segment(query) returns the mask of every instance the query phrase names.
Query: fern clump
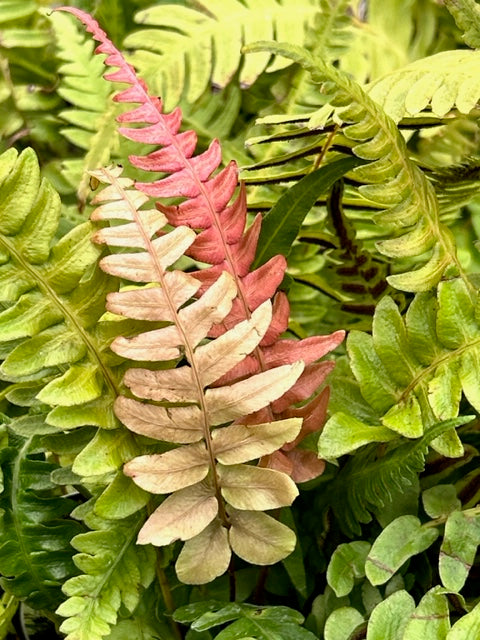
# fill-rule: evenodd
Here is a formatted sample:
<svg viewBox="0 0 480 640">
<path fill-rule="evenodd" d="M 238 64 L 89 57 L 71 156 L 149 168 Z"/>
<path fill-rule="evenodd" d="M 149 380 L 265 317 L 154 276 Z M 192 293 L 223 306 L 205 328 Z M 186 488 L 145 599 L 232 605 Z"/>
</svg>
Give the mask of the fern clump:
<svg viewBox="0 0 480 640">
<path fill-rule="evenodd" d="M 475 1 L 327 0 L 119 1 L 72 2 L 57 13 L 42 0 L 0 2 L 0 130 L 3 134 L 0 178 L 0 637 L 23 636 L 34 615 L 46 618 L 47 636 L 79 640 L 183 640 L 277 639 L 282 640 L 468 640 L 478 633 L 479 456 L 478 257 L 478 86 L 474 65 L 480 22 Z"/>
<path fill-rule="evenodd" d="M 120 122 L 147 122 L 144 128 L 121 127 L 120 133 L 138 142 L 158 143 L 164 147 L 145 156 L 131 156 L 131 163 L 143 169 L 172 174 L 155 182 L 133 184 L 117 168 L 95 172 L 93 177 L 109 186 L 94 198 L 93 220 L 125 220 L 124 224 L 102 229 L 95 234 L 95 241 L 115 247 L 135 247 L 136 253 L 113 254 L 102 259 L 101 266 L 109 274 L 141 284 L 156 283 L 155 287 L 137 287 L 108 296 L 108 310 L 139 320 L 169 322 L 167 326 L 126 339 L 118 338 L 110 346 L 118 355 L 140 361 L 177 361 L 182 355 L 188 364 L 164 371 L 135 368 L 128 371 L 123 381 L 136 398 L 121 396 L 116 402 L 116 414 L 127 427 L 137 433 L 183 446 L 165 452 L 133 459 L 124 468 L 139 486 L 154 493 L 172 493 L 146 522 L 139 535 L 139 542 L 166 545 L 179 538 L 187 541 L 176 563 L 178 577 L 186 582 L 207 583 L 228 568 L 231 550 L 247 561 L 269 565 L 293 550 L 294 536 L 286 527 L 260 512 L 291 504 L 297 493 L 294 483 L 282 471 L 243 464 L 255 458 L 269 456 L 300 435 L 301 417 L 321 414 L 325 402 L 315 400 L 306 409 L 285 413 L 291 403 L 308 398 L 331 368 L 312 363 L 341 341 L 343 333 L 330 337 L 306 339 L 298 344 L 276 340 L 286 325 L 289 305 L 280 293 L 272 306 L 270 300 L 284 275 L 285 260 L 277 255 L 255 271 L 248 271 L 254 258 L 260 218 L 243 234 L 246 217 L 244 190 L 229 206 L 237 181 L 234 162 L 210 178 L 220 161 L 220 148 L 216 140 L 202 155 L 192 156 L 197 141 L 194 132 L 178 133 L 181 120 L 180 110 L 164 115 L 160 100 L 150 97 L 145 87 L 98 26 L 86 14 L 70 10 L 83 19 L 101 45 L 98 50 L 107 53 L 106 64 L 120 67 L 106 78 L 131 85 L 114 98 L 121 102 L 137 102 L 140 106 L 119 116 Z M 197 260 L 213 262 L 213 267 L 187 274 L 167 269 L 186 252 Z M 140 209 L 149 199 L 144 195 L 187 198 L 178 206 L 157 205 L 157 209 Z M 306 478 L 321 472 L 308 452 L 293 459 Z M 265 463 L 278 467 L 283 459 L 270 458 Z M 283 454 L 289 473 L 295 472 L 287 454 Z M 234 425 L 211 431 L 211 427 L 234 421 Z M 176 228 L 168 233 L 162 231 L 168 220 Z M 169 404 L 165 406 L 140 402 L 137 398 Z M 287 417 L 275 420 L 280 411 Z M 193 228 L 205 228 L 198 235 Z M 212 341 L 201 344 L 208 335 Z"/>
</svg>

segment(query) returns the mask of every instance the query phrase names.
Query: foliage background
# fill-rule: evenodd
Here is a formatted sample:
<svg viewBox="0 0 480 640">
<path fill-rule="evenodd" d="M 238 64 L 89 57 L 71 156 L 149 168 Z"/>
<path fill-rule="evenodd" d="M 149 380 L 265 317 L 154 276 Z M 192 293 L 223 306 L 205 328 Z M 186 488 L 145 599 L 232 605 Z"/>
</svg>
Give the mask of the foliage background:
<svg viewBox="0 0 480 640">
<path fill-rule="evenodd" d="M 76 414 L 65 401 L 74 381 L 45 390 L 57 365 L 68 371 L 69 362 L 41 362 L 33 317 L 51 318 L 59 351 L 76 341 L 49 308 L 37 307 L 39 296 L 34 290 L 26 308 L 11 313 L 12 288 L 22 293 L 20 272 L 9 272 L 3 255 L 1 286 L 9 292 L 0 319 L 3 390 L 2 468 L 4 476 L 0 562 L 3 589 L 2 632 L 6 638 L 19 602 L 58 624 L 67 617 L 69 639 L 173 638 L 181 632 L 190 640 L 245 638 L 403 639 L 456 640 L 472 637 L 480 627 L 477 548 L 480 538 L 478 448 L 478 419 L 480 378 L 478 280 L 478 183 L 479 11 L 476 2 L 303 0 L 299 2 L 102 0 L 69 3 L 93 14 L 169 109 L 181 104 L 185 127 L 197 131 L 203 149 L 214 138 L 221 139 L 224 164 L 235 158 L 242 168 L 251 212 L 265 214 L 258 264 L 278 252 L 288 256 L 288 275 L 284 282 L 291 305 L 290 335 L 301 338 L 347 328 L 348 340 L 337 350 L 327 425 L 306 444 L 328 462 L 324 475 L 300 486 L 300 497 L 279 518 L 297 531 L 298 544 L 292 556 L 267 570 L 242 564 L 236 571 L 237 598 L 230 604 L 227 576 L 199 588 L 179 583 L 172 568 L 179 549 L 175 544 L 158 551 L 135 545 L 146 499 L 118 469 L 141 450 L 129 433 L 115 434 L 111 405 L 124 365 L 107 354 L 112 337 L 96 329 L 111 282 L 94 269 L 99 252 L 89 245 L 92 182 L 86 172 L 114 162 L 123 163 L 128 177 L 143 176 L 125 160 L 137 147 L 118 135 L 111 86 L 103 80 L 103 60 L 93 55 L 94 44 L 70 15 L 50 12 L 54 3 L 37 0 L 0 0 L 0 125 L 3 177 L 14 167 L 16 179 L 2 185 L 2 209 L 13 217 L 31 213 L 34 199 L 22 185 L 27 182 L 57 222 L 44 230 L 41 217 L 25 236 L 42 233 L 34 256 L 20 243 L 28 264 L 40 265 L 41 281 L 55 286 L 54 274 L 67 253 L 60 240 L 75 229 L 75 249 L 68 261 L 69 285 L 60 291 L 73 315 L 86 317 L 92 344 L 113 373 L 111 389 L 96 388 L 96 372 L 86 363 L 81 371 L 91 392 L 88 418 Z M 275 39 L 306 47 L 306 52 L 284 48 L 272 61 L 269 44 L 243 55 L 241 45 Z M 366 165 L 345 171 L 344 185 L 322 172 L 347 156 L 360 158 Z M 94 593 L 88 608 L 79 605 L 78 597 Z M 7 150 L 24 151 L 20 165 Z M 47 249 L 60 243 L 61 250 L 47 257 Z M 23 336 L 15 332 L 20 323 L 28 328 Z M 80 492 L 65 499 L 72 486 Z"/>
</svg>

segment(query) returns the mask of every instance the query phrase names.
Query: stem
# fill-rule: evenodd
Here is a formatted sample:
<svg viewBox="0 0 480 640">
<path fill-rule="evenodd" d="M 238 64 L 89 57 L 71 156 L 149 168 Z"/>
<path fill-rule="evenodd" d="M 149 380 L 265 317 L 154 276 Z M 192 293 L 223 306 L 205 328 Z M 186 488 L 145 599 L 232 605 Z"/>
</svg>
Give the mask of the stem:
<svg viewBox="0 0 480 640">
<path fill-rule="evenodd" d="M 312 171 L 317 170 L 321 165 L 324 159 L 329 148 L 330 148 L 339 129 L 339 125 L 335 125 L 333 129 L 330 133 L 321 151 L 317 157 L 313 166 Z"/>
<path fill-rule="evenodd" d="M 159 583 L 166 610 L 169 615 L 169 623 L 176 639 L 179 640 L 183 640 L 183 635 L 177 622 L 173 619 L 172 615 L 176 607 L 175 606 L 169 583 L 164 569 L 160 565 L 160 549 L 156 549 L 157 560 L 156 563 L 156 572 L 158 583 Z"/>
<path fill-rule="evenodd" d="M 263 597 L 265 585 L 267 579 L 268 573 L 270 566 L 263 566 L 260 571 L 260 572 L 255 589 L 253 597 L 253 603 L 260 605 L 264 603 L 264 597 Z"/>
<path fill-rule="evenodd" d="M 423 524 L 422 527 L 425 528 L 432 528 L 440 525 L 445 524 L 450 514 L 446 514 Z M 472 508 L 461 511 L 466 515 L 474 517 L 480 514 L 480 505 Z"/>
<path fill-rule="evenodd" d="M 229 596 L 230 602 L 235 602 L 236 598 L 236 581 L 234 563 L 234 557 L 232 554 L 228 569 L 229 579 Z"/>
</svg>

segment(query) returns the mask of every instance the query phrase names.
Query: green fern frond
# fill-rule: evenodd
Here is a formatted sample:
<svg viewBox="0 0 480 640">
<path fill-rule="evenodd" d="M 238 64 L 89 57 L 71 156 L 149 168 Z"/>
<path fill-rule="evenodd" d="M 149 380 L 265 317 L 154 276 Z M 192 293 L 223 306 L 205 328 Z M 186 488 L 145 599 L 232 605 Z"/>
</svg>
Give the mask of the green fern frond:
<svg viewBox="0 0 480 640">
<path fill-rule="evenodd" d="M 417 294 L 403 319 L 393 301 L 387 297 L 378 304 L 373 323 L 372 336 L 355 330 L 351 332 L 346 343 L 353 372 L 358 381 L 361 394 L 378 419 L 352 423 L 352 429 L 347 438 L 348 417 L 342 413 L 334 414 L 325 426 L 319 442 L 322 455 L 328 458 L 333 446 L 342 447 L 337 451 L 348 452 L 367 442 L 369 429 L 380 425 L 403 437 L 417 439 L 429 434 L 437 423 L 458 418 L 462 393 L 476 411 L 480 410 L 480 327 L 476 310 L 477 301 L 472 301 L 464 280 L 453 277 L 440 283 L 437 296 L 426 292 Z M 430 444 L 435 450 L 448 457 L 459 457 L 463 455 L 463 447 L 453 427 Z M 360 439 L 353 443 L 355 429 Z M 341 432 L 346 433 L 345 440 L 341 440 Z"/>
<path fill-rule="evenodd" d="M 453 109 L 457 109 L 460 113 L 467 114 L 475 108 L 480 95 L 480 83 L 477 72 L 480 59 L 480 51 L 461 50 L 445 51 L 416 61 L 383 77 L 367 86 L 366 90 L 370 97 L 377 102 L 394 121 L 399 122 L 403 117 L 416 115 L 430 108 L 432 113 L 440 118 L 444 116 Z"/>
<path fill-rule="evenodd" d="M 150 7 L 137 13 L 135 20 L 145 28 L 127 36 L 123 45 L 134 50 L 130 60 L 147 81 L 153 93 L 164 96 L 167 110 L 176 106 L 184 92 L 187 102 L 195 102 L 203 93 L 210 83 L 223 88 L 230 82 L 242 63 L 241 48 L 243 44 L 250 43 L 262 38 L 286 39 L 297 44 L 305 43 L 307 25 L 311 24 L 318 11 L 317 1 L 309 0 L 299 3 L 294 0 L 284 0 L 281 4 L 273 0 L 250 0 L 242 2 L 238 0 L 210 0 L 188 4 L 170 3 Z M 263 53 L 244 59 L 240 71 L 239 80 L 242 86 L 250 86 L 266 68 L 270 71 L 279 70 L 290 63 L 279 59 L 270 64 L 270 55 Z"/>
<path fill-rule="evenodd" d="M 449 222 L 459 217 L 462 207 L 469 204 L 474 197 L 478 195 L 478 191 L 480 183 L 480 159 L 473 157 L 466 157 L 462 163 L 456 164 L 449 167 L 444 167 L 427 173 L 434 186 L 439 204 L 440 214 L 442 221 Z"/>
<path fill-rule="evenodd" d="M 410 160 L 404 139 L 395 124 L 378 104 L 371 99 L 358 84 L 332 66 L 312 57 L 305 50 L 289 45 L 269 43 L 258 43 L 246 49 L 250 51 L 269 51 L 289 57 L 307 68 L 316 82 L 323 83 L 323 90 L 329 93 L 329 102 L 335 109 L 335 118 L 343 122 L 342 135 L 352 147 L 353 154 L 369 162 L 351 173 L 355 178 L 363 183 L 359 190 L 361 194 L 385 209 L 375 215 L 375 220 L 390 227 L 392 237 L 377 244 L 377 248 L 382 254 L 394 259 L 417 258 L 422 257 L 425 263 L 421 268 L 390 276 L 387 281 L 396 288 L 411 292 L 427 290 L 439 281 L 446 267 L 451 263 L 458 264 L 452 234 L 440 223 L 438 203 L 432 186 L 417 166 Z M 423 257 L 428 252 L 428 258 Z"/>
<path fill-rule="evenodd" d="M 416 59 L 457 46 L 456 34 L 445 20 L 445 10 L 432 0 L 389 0 L 387 5 L 383 0 L 369 0 L 368 5 L 364 3 L 352 3 L 353 21 L 355 28 L 355 38 L 352 45 L 342 58 L 340 65 L 341 70 L 353 76 L 357 82 L 363 83 L 377 79 L 403 66 Z"/>
<path fill-rule="evenodd" d="M 224 165 L 234 159 L 240 164 L 247 164 L 251 162 L 251 157 L 245 152 L 244 141 L 238 137 L 238 130 L 241 119 L 241 113 L 242 101 L 241 90 L 235 83 L 231 83 L 217 94 L 208 89 L 193 105 L 183 99 L 181 105 L 184 127 L 193 129 L 197 134 L 201 143 L 206 147 L 212 139 L 222 140 L 222 157 Z"/>
<path fill-rule="evenodd" d="M 68 579 L 77 573 L 72 561 L 73 552 L 70 543 L 71 538 L 82 531 L 80 524 L 64 518 L 76 504 L 72 500 L 56 495 L 55 488 L 49 477 L 57 466 L 38 455 L 39 447 L 38 439 L 27 439 L 11 436 L 9 446 L 4 442 L 1 456 L 4 481 L 4 489 L 0 498 L 1 516 L 0 539 L 0 559 L 1 585 L 4 590 L 29 604 L 34 609 L 53 610 L 62 600 L 61 585 Z M 0 437 L 5 441 L 7 437 L 4 426 Z"/>
<path fill-rule="evenodd" d="M 331 131 L 326 130 L 306 139 L 301 138 L 303 132 L 311 134 L 309 130 L 301 127 L 301 114 L 309 113 L 324 104 L 326 98 L 320 94 L 308 71 L 301 67 L 294 68 L 292 72 L 275 84 L 273 90 L 279 98 L 270 101 L 270 106 L 260 112 L 262 117 L 257 120 L 257 131 L 265 133 L 263 137 L 256 135 L 255 139 L 247 142 L 258 160 L 246 166 L 243 178 L 247 184 L 259 185 L 249 190 L 249 204 L 254 210 L 266 199 L 275 201 L 276 194 L 271 187 L 267 190 L 262 184 L 285 178 L 285 165 L 291 166 L 293 159 L 300 155 L 312 157 L 320 155 Z M 348 49 L 353 39 L 351 24 L 351 17 L 347 11 L 349 4 L 348 0 L 321 0 L 319 4 L 320 10 L 308 32 L 307 45 L 315 56 L 327 61 L 334 62 L 340 59 Z M 278 122 L 281 113 L 285 114 L 284 122 L 293 116 L 296 128 L 294 135 L 276 136 L 267 133 L 270 124 Z M 297 163 L 308 172 L 312 165 L 304 161 Z M 301 144 L 294 142 L 298 135 L 301 139 Z"/>
<path fill-rule="evenodd" d="M 454 18 L 458 26 L 464 33 L 463 38 L 467 45 L 473 48 L 480 48 L 480 8 L 474 0 L 445 0 L 445 5 Z"/>
<path fill-rule="evenodd" d="M 354 456 L 350 456 L 330 485 L 328 491 L 321 501 L 324 506 L 329 505 L 333 510 L 342 529 L 349 536 L 359 535 L 361 531 L 361 523 L 369 523 L 372 518 L 371 514 L 380 512 L 413 487 L 417 486 L 418 474 L 423 471 L 425 464 L 425 457 L 433 441 L 439 441 L 455 427 L 472 418 L 460 418 L 438 422 L 420 438 L 409 442 L 394 440 L 389 444 L 385 443 L 379 447 L 371 444 L 358 450 Z"/>
<path fill-rule="evenodd" d="M 0 3 L 0 28 L 1 32 L 0 51 L 0 138 L 0 152 L 17 143 L 24 145 L 30 144 L 57 149 L 61 139 L 55 129 L 55 119 L 52 113 L 62 102 L 53 90 L 56 80 L 55 65 L 49 53 L 49 46 L 51 39 L 47 21 L 42 13 L 40 0 L 13 0 Z"/>
<path fill-rule="evenodd" d="M 33 0 L 15 0 L 12 2 L 4 3 L 0 9 L 0 22 L 5 22 L 22 18 L 32 15 L 37 10 L 37 3 Z"/>
<path fill-rule="evenodd" d="M 352 37 L 350 31 L 352 20 L 351 15 L 347 10 L 350 4 L 349 0 L 320 0 L 319 5 L 320 5 L 321 13 L 315 17 L 315 25 L 312 32 L 313 42 L 313 50 L 316 55 L 321 55 L 329 60 L 338 60 L 343 57 L 350 46 Z"/>
<path fill-rule="evenodd" d="M 319 5 L 320 10 L 314 17 L 313 25 L 309 29 L 306 46 L 314 56 L 329 62 L 334 62 L 343 58 L 350 47 L 354 38 L 351 15 L 347 11 L 350 4 L 349 0 L 320 0 Z M 323 104 L 325 100 L 318 92 L 318 88 L 312 81 L 310 74 L 305 69 L 299 68 L 289 83 L 287 94 L 279 106 L 283 113 L 289 114 L 310 112 Z M 288 38 L 289 42 L 293 43 L 292 39 Z"/>
<path fill-rule="evenodd" d="M 400 445 L 380 457 L 375 446 L 371 446 L 359 451 L 349 459 L 330 486 L 328 501 L 344 531 L 349 535 L 361 535 L 361 523 L 369 523 L 372 518 L 371 513 L 383 508 L 393 500 L 398 493 L 405 491 L 417 481 L 418 474 L 424 469 L 426 447 L 416 442 Z"/>
<path fill-rule="evenodd" d="M 69 15 L 57 12 L 50 16 L 56 39 L 57 53 L 62 62 L 58 69 L 60 84 L 56 92 L 71 106 L 59 112 L 59 117 L 69 125 L 59 130 L 68 141 L 86 152 L 82 156 L 63 159 L 63 175 L 76 190 L 78 201 L 82 209 L 90 192 L 88 171 L 109 163 L 112 157 L 118 154 L 119 145 L 116 118 L 119 112 L 118 105 L 112 101 L 110 88 L 103 78 L 104 67 L 101 59 L 93 53 L 94 45 L 92 39 L 87 39 L 84 33 L 80 31 L 75 21 Z"/>
<path fill-rule="evenodd" d="M 0 314 L 0 340 L 4 361 L 0 368 L 0 378 L 11 383 L 3 391 L 4 396 L 46 414 L 46 423 L 58 429 L 70 429 L 87 424 L 112 429 L 119 427 L 112 408 L 121 375 L 121 361 L 109 353 L 109 343 L 118 330 L 132 330 L 116 322 L 98 322 L 104 312 L 106 295 L 117 285 L 96 266 L 101 250 L 91 242 L 92 225 L 88 222 L 76 227 L 54 244 L 60 213 L 60 198 L 46 180 L 41 180 L 37 158 L 30 148 L 19 155 L 12 149 L 0 157 L 0 247 L 1 255 L 0 276 L 0 297 L 5 309 Z"/>
<path fill-rule="evenodd" d="M 461 116 L 450 118 L 441 126 L 421 131 L 413 151 L 413 157 L 420 165 L 432 170 L 462 163 L 466 157 L 474 156 L 478 148 L 478 125 L 474 116 Z"/>
<path fill-rule="evenodd" d="M 60 629 L 66 636 L 67 640 L 99 640 L 110 633 L 111 627 L 115 625 L 121 608 L 132 614 L 139 603 L 143 592 L 151 583 L 155 575 L 155 552 L 151 546 L 136 546 L 136 539 L 139 530 L 145 519 L 143 512 L 124 520 L 118 521 L 106 520 L 95 515 L 93 500 L 76 509 L 72 515 L 84 521 L 91 531 L 74 536 L 72 546 L 80 553 L 74 556 L 74 562 L 82 574 L 69 579 L 64 585 L 63 590 L 68 597 L 57 610 L 58 614 L 67 619 L 63 622 Z"/>
</svg>

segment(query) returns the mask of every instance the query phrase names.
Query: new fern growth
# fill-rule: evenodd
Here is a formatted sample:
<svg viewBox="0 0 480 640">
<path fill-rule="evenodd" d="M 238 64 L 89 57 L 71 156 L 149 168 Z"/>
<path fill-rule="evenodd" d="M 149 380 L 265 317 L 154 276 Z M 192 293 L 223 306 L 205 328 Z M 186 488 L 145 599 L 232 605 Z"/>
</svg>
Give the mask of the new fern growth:
<svg viewBox="0 0 480 640">
<path fill-rule="evenodd" d="M 65 9 L 78 16 L 101 44 L 96 51 L 107 54 L 106 65 L 119 68 L 105 78 L 129 85 L 114 97 L 115 101 L 141 105 L 117 117 L 121 123 L 142 123 L 145 127 L 121 127 L 119 132 L 133 141 L 160 146 L 146 156 L 130 156 L 133 166 L 165 175 L 160 180 L 133 184 L 118 167 L 94 172 L 94 177 L 108 186 L 94 198 L 93 220 L 123 222 L 96 232 L 94 241 L 135 251 L 115 253 L 102 259 L 101 266 L 107 273 L 135 283 L 136 287 L 108 295 L 107 308 L 114 313 L 141 320 L 163 322 L 167 325 L 129 338 L 116 338 L 110 348 L 120 356 L 139 362 L 152 362 L 151 368 L 136 366 L 125 373 L 124 382 L 134 396 L 121 395 L 115 402 L 116 415 L 131 431 L 177 445 L 166 453 L 135 457 L 123 469 L 139 486 L 153 493 L 170 494 L 150 517 L 139 533 L 139 542 L 166 545 L 177 539 L 187 541 L 175 565 L 180 579 L 191 583 L 206 583 L 227 570 L 232 550 L 244 560 L 258 564 L 276 563 L 293 550 L 295 538 L 292 531 L 261 511 L 289 505 L 298 493 L 293 482 L 279 467 L 302 480 L 317 476 L 324 468 L 312 452 L 292 453 L 295 440 L 321 425 L 326 396 L 321 395 L 299 410 L 291 405 L 308 399 L 324 380 L 332 364 L 315 362 L 343 340 L 343 332 L 296 342 L 278 339 L 287 326 L 289 310 L 285 294 L 275 292 L 284 275 L 286 262 L 278 255 L 251 272 L 261 223 L 259 216 L 245 233 L 246 204 L 244 187 L 232 201 L 238 180 L 235 162 L 215 174 L 221 160 L 220 144 L 215 140 L 201 155 L 193 156 L 197 139 L 193 131 L 180 132 L 181 110 L 164 114 L 160 99 L 150 96 L 145 85 L 91 17 L 78 10 Z M 169 269 L 185 253 L 213 266 L 190 273 Z M 149 197 L 183 199 L 179 205 L 157 204 L 157 209 L 143 209 Z M 263 467 L 244 464 L 262 456 Z M 158 364 L 174 362 L 178 366 L 163 371 Z M 277 450 L 292 442 L 281 455 Z M 165 231 L 167 222 L 176 228 Z"/>
</svg>

